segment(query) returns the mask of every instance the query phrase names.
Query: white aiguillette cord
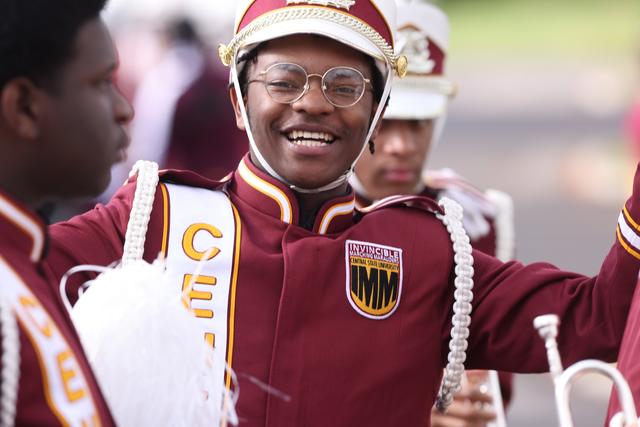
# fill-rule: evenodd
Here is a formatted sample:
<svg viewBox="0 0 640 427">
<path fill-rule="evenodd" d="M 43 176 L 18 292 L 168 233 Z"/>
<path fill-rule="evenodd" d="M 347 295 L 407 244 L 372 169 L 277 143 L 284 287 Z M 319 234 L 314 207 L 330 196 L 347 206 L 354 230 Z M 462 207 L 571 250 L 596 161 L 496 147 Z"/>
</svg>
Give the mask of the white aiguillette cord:
<svg viewBox="0 0 640 427">
<path fill-rule="evenodd" d="M 2 351 L 1 383 L 1 389 L 0 408 L 1 412 L 0 419 L 0 427 L 13 427 L 15 423 L 15 418 L 17 410 L 17 400 L 19 388 L 20 372 L 20 349 L 19 330 L 16 318 L 14 314 L 12 306 L 4 294 L 0 293 L 0 327 Z"/>
<path fill-rule="evenodd" d="M 142 259 L 144 252 L 144 245 L 148 226 L 155 196 L 156 188 L 159 182 L 158 171 L 158 164 L 154 162 L 140 160 L 135 164 L 130 173 L 130 177 L 138 173 L 136 189 L 125 236 L 125 240 L 122 261 L 123 267 L 134 261 Z"/>
<path fill-rule="evenodd" d="M 436 408 L 444 413 L 453 400 L 453 396 L 460 388 L 466 357 L 467 341 L 471 319 L 470 315 L 472 309 L 471 302 L 473 298 L 473 276 L 474 272 L 472 250 L 469 239 L 462 225 L 463 209 L 458 203 L 443 196 L 438 203 L 444 210 L 444 215 L 436 215 L 442 221 L 450 235 L 453 246 L 455 269 L 455 277 L 454 282 L 455 286 L 451 336 L 449 344 L 448 364 L 447 364 L 439 395 L 436 402 Z"/>
</svg>

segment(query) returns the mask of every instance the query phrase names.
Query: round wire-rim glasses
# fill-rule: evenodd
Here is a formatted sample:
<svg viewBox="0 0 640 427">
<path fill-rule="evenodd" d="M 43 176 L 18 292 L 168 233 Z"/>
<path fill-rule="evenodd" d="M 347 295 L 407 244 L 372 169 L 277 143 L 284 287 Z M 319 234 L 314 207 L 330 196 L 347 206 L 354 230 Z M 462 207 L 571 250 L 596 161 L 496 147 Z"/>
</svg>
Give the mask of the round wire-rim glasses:
<svg viewBox="0 0 640 427">
<path fill-rule="evenodd" d="M 330 68 L 323 74 L 308 73 L 303 67 L 297 64 L 284 62 L 271 65 L 257 75 L 264 76 L 264 79 L 252 79 L 247 83 L 259 82 L 263 83 L 270 97 L 276 102 L 286 104 L 291 104 L 301 99 L 310 90 L 309 78 L 314 76 L 321 78 L 321 89 L 324 97 L 332 105 L 339 108 L 348 108 L 358 103 L 362 98 L 368 85 L 371 86 L 371 81 L 363 76 L 359 70 L 346 66 L 339 66 Z M 280 75 L 274 73 L 280 71 Z M 285 77 L 285 73 L 290 74 Z M 300 78 L 304 75 L 304 79 Z"/>
</svg>

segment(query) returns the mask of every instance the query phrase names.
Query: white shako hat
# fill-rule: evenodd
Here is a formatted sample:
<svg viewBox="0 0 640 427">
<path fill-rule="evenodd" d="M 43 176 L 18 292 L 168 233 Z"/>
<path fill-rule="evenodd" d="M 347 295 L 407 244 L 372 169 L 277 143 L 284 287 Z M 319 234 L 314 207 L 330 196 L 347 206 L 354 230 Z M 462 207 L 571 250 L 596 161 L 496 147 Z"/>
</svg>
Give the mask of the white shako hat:
<svg viewBox="0 0 640 427">
<path fill-rule="evenodd" d="M 238 80 L 238 65 L 239 53 L 247 51 L 258 43 L 282 37 L 299 34 L 315 34 L 330 38 L 362 52 L 374 58 L 385 78 L 385 87 L 367 136 L 362 143 L 361 154 L 364 150 L 386 103 L 391 87 L 393 71 L 400 76 L 404 75 L 407 65 L 406 58 L 396 56 L 394 52 L 394 41 L 396 24 L 396 9 L 395 0 L 239 0 L 237 6 L 234 37 L 229 44 L 219 46 L 218 52 L 223 63 L 231 67 L 231 79 L 236 91 L 251 147 L 260 164 L 269 174 L 283 182 L 296 191 L 304 193 L 314 193 L 328 190 L 336 187 L 347 181 L 353 171 L 353 165 L 341 176 L 332 182 L 320 188 L 307 189 L 298 187 L 286 181 L 270 166 L 257 147 L 251 131 Z"/>
<path fill-rule="evenodd" d="M 392 119 L 437 119 L 445 115 L 449 98 L 455 95 L 456 87 L 444 77 L 445 60 L 449 44 L 450 29 L 447 15 L 434 5 L 414 0 L 397 0 L 397 19 L 398 33 L 396 43 L 396 51 L 398 55 L 404 55 L 408 61 L 405 78 L 394 81 L 388 108 L 383 118 Z"/>
</svg>

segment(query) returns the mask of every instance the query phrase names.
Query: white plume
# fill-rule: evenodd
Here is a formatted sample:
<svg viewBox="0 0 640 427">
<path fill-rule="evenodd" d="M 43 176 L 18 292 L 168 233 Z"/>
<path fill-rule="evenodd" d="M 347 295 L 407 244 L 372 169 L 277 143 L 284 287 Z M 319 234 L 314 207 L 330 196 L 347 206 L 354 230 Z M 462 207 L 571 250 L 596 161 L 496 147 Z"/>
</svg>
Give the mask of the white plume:
<svg viewBox="0 0 640 427">
<path fill-rule="evenodd" d="M 87 355 L 116 422 L 120 426 L 217 426 L 229 423 L 236 425 L 235 400 L 225 388 L 223 369 L 213 369 L 224 364 L 224 355 L 218 354 L 205 343 L 202 329 L 193 315 L 186 309 L 174 287 L 169 281 L 163 263 L 159 261 L 149 264 L 143 261 L 135 261 L 124 267 L 117 267 L 99 275 L 73 308 L 72 317 Z"/>
</svg>

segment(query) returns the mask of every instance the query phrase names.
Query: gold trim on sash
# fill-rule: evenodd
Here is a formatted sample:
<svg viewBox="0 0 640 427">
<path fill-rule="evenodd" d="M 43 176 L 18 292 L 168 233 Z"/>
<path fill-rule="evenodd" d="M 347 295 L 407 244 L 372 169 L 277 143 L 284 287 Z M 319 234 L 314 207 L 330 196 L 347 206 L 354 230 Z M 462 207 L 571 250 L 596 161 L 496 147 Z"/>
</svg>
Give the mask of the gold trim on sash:
<svg viewBox="0 0 640 427">
<path fill-rule="evenodd" d="M 238 274 L 241 245 L 241 220 L 236 207 L 231 202 L 236 227 L 235 240 L 235 246 L 233 267 L 232 280 L 230 294 L 228 346 L 227 357 L 227 363 L 230 369 L 232 367 L 235 331 L 235 309 L 237 285 Z M 229 391 L 231 385 L 231 377 L 227 373 L 226 378 L 226 386 Z"/>
<path fill-rule="evenodd" d="M 167 190 L 165 184 L 161 183 L 160 184 L 163 200 L 163 228 L 162 241 L 161 248 L 162 254 L 166 259 L 167 253 L 168 238 L 169 228 L 169 202 Z"/>
</svg>

